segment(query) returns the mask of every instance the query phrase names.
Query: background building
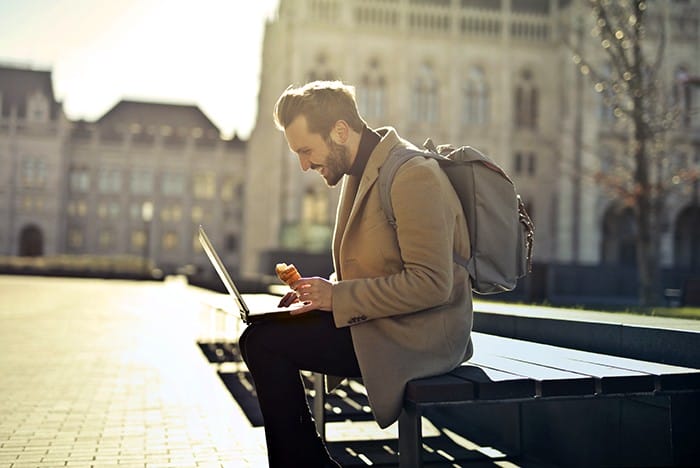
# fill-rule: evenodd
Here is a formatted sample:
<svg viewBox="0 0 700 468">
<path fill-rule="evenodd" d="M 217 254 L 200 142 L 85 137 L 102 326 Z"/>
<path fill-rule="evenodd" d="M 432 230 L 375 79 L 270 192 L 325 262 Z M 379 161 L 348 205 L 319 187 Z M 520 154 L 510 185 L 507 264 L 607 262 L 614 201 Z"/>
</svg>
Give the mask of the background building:
<svg viewBox="0 0 700 468">
<path fill-rule="evenodd" d="M 224 258 L 233 268 L 240 263 L 240 247 L 246 143 L 237 138 L 223 140 L 217 127 L 195 106 L 145 102 L 121 101 L 95 122 L 68 122 L 53 94 L 50 71 L 0 67 L 0 195 L 0 255 L 15 256 L 95 255 L 102 257 L 127 256 L 149 260 L 167 273 L 189 264 L 211 271 L 196 239 L 198 224 L 204 224 Z"/>
<path fill-rule="evenodd" d="M 600 295 L 635 296 L 635 228 L 629 207 L 597 182 L 599 173 L 612 170 L 629 155 L 629 127 L 620 122 L 592 81 L 574 66 L 572 47 L 579 48 L 588 61 L 604 65 L 604 51 L 590 34 L 593 19 L 587 3 L 559 0 L 280 0 L 276 16 L 266 24 L 256 125 L 248 141 L 222 139 L 216 126 L 195 106 L 122 100 L 95 122 L 69 121 L 53 94 L 51 72 L 0 66 L 0 256 L 76 255 L 125 256 L 150 260 L 168 273 L 190 264 L 212 273 L 194 237 L 197 225 L 204 223 L 231 270 L 252 278 L 272 273 L 276 261 L 297 262 L 306 274 L 328 275 L 331 269 L 329 250 L 339 188 L 329 190 L 315 173 L 302 173 L 281 132 L 274 127 L 271 115 L 276 98 L 287 86 L 317 79 L 341 79 L 356 86 L 359 107 L 371 126 L 394 125 L 401 135 L 419 145 L 429 136 L 437 143 L 469 144 L 491 155 L 513 178 L 536 224 L 535 273 L 525 281 L 530 299 Z M 680 287 L 685 277 L 700 276 L 700 193 L 696 175 L 700 169 L 700 69 L 700 0 L 648 2 L 648 40 L 665 43 L 660 75 L 667 94 L 680 111 L 676 127 L 667 133 L 656 171 L 669 174 L 669 188 L 658 227 L 661 239 L 662 287 Z M 695 174 L 695 178 L 674 178 L 680 173 Z"/>
<path fill-rule="evenodd" d="M 610 154 L 624 154 L 628 140 L 623 127 L 615 127 L 612 115 L 590 81 L 574 66 L 570 44 L 580 47 L 595 60 L 603 59 L 601 46 L 590 39 L 591 13 L 586 3 L 560 0 L 401 0 L 380 2 L 361 0 L 281 0 L 277 17 L 266 25 L 257 123 L 249 141 L 250 163 L 247 170 L 243 271 L 252 274 L 269 272 L 280 255 L 297 258 L 314 274 L 327 274 L 331 264 L 317 261 L 318 252 L 327 252 L 339 188 L 328 190 L 317 174 L 300 172 L 296 156 L 289 151 L 282 133 L 274 129 L 271 114 L 276 98 L 287 86 L 315 79 L 339 79 L 355 85 L 360 109 L 370 126 L 392 125 L 405 137 L 419 145 L 429 136 L 437 143 L 469 144 L 491 155 L 514 179 L 536 224 L 535 261 L 550 268 L 542 274 L 551 277 L 555 265 L 594 267 L 599 277 L 602 266 L 634 266 L 632 222 L 617 200 L 598 187 L 593 176 Z M 692 76 L 698 76 L 698 2 L 687 0 L 650 4 L 649 22 L 665 21 L 666 45 L 662 74 L 668 81 L 669 95 L 675 87 L 685 96 L 684 123 L 670 135 L 673 164 L 697 169 L 700 164 L 699 123 L 694 113 L 699 98 L 697 85 L 678 82 L 680 69 Z M 662 237 L 662 265 L 669 268 L 700 268 L 700 258 L 686 254 L 700 251 L 698 184 L 678 190 L 667 201 Z"/>
</svg>

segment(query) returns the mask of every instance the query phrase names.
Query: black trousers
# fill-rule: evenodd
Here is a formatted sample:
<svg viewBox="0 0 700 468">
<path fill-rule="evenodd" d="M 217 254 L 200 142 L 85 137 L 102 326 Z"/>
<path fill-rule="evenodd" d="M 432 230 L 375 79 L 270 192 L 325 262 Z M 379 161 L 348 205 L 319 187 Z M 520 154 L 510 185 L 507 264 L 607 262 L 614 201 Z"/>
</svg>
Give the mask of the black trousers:
<svg viewBox="0 0 700 468">
<path fill-rule="evenodd" d="M 359 377 L 360 373 L 349 328 L 336 328 L 331 312 L 313 311 L 297 317 L 278 319 L 266 319 L 249 325 L 239 339 L 240 350 L 253 378 L 264 422 L 267 448 L 270 467 L 333 467 L 338 466 L 331 458 L 316 430 L 305 396 L 300 370 L 304 370 L 340 376 Z"/>
</svg>

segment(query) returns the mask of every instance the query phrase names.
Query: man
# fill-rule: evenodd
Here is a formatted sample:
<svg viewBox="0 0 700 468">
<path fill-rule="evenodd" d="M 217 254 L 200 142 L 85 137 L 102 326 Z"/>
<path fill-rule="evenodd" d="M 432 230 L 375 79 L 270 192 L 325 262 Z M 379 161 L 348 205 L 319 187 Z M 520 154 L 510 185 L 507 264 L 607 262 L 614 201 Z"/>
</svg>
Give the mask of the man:
<svg viewBox="0 0 700 468">
<path fill-rule="evenodd" d="M 264 420 L 270 466 L 292 467 L 336 466 L 317 434 L 304 395 L 299 370 L 307 370 L 337 376 L 362 377 L 376 421 L 383 429 L 399 418 L 405 384 L 411 379 L 447 372 L 471 356 L 472 305 L 469 278 L 464 268 L 453 263 L 453 251 L 468 259 L 471 254 L 461 205 L 447 178 L 434 160 L 414 157 L 398 170 L 390 192 L 397 223 L 396 230 L 388 223 L 381 208 L 377 183 L 378 170 L 392 151 L 411 146 L 391 128 L 371 130 L 358 113 L 353 88 L 340 82 L 312 82 L 298 88 L 289 88 L 279 97 L 274 110 L 275 124 L 283 131 L 291 150 L 298 155 L 302 170 L 315 169 L 331 187 L 343 180 L 333 242 L 334 273 L 330 279 L 304 277 L 292 285 L 294 293 L 283 298 L 284 305 L 297 300 L 304 302 L 292 318 L 259 322 L 249 326 L 240 338 L 241 351 L 254 379 Z"/>
</svg>

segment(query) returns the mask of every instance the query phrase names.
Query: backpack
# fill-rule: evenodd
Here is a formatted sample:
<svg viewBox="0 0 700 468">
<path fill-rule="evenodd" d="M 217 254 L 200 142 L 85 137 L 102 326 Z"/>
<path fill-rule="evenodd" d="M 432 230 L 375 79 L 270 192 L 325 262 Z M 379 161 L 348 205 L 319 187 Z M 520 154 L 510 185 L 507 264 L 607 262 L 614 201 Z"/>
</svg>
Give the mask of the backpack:
<svg viewBox="0 0 700 468">
<path fill-rule="evenodd" d="M 390 198 L 390 189 L 395 175 L 401 165 L 408 160 L 418 156 L 435 159 L 448 177 L 462 205 L 467 224 L 471 247 L 471 258 L 465 259 L 454 253 L 455 262 L 465 267 L 472 280 L 472 290 L 482 295 L 510 291 L 515 288 L 518 279 L 531 272 L 534 226 L 512 181 L 504 171 L 488 157 L 472 147 L 464 146 L 456 148 L 444 144 L 437 148 L 429 138 L 424 144 L 425 151 L 414 148 L 403 148 L 392 151 L 387 160 L 380 169 L 378 178 L 380 202 L 388 222 L 396 229 L 396 222 Z"/>
</svg>

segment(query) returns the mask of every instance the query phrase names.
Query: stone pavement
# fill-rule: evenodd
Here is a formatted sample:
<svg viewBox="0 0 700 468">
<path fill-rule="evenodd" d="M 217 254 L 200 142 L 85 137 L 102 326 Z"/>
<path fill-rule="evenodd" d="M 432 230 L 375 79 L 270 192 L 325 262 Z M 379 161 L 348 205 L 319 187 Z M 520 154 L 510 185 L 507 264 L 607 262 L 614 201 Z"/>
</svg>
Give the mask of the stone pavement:
<svg viewBox="0 0 700 468">
<path fill-rule="evenodd" d="M 8 276 L 0 276 L 0 467 L 116 466 L 151 467 L 266 467 L 263 429 L 251 426 L 195 344 L 200 325 L 196 302 L 184 284 L 173 280 L 164 283 Z"/>
<path fill-rule="evenodd" d="M 262 467 L 267 466 L 263 428 L 252 426 L 197 345 L 197 340 L 235 339 L 241 330 L 237 318 L 214 313 L 202 306 L 202 300 L 221 300 L 225 296 L 193 287 L 175 278 L 160 282 L 6 276 L 0 276 L 0 468 L 39 467 Z M 396 424 L 383 432 L 373 421 L 327 424 L 327 437 L 332 441 L 396 439 Z M 493 458 L 493 462 L 468 464 L 465 466 L 519 466 L 506 460 L 496 461 L 502 454 L 462 439 L 459 445 Z M 656 317 L 654 325 L 694 329 L 699 322 L 661 321 Z M 424 419 L 424 436 L 437 435 L 445 428 L 435 428 Z M 522 314 L 548 314 L 555 313 L 542 308 L 523 310 Z M 621 319 L 581 313 L 587 320 Z M 482 303 L 477 307 L 498 312 L 499 305 Z"/>
</svg>

